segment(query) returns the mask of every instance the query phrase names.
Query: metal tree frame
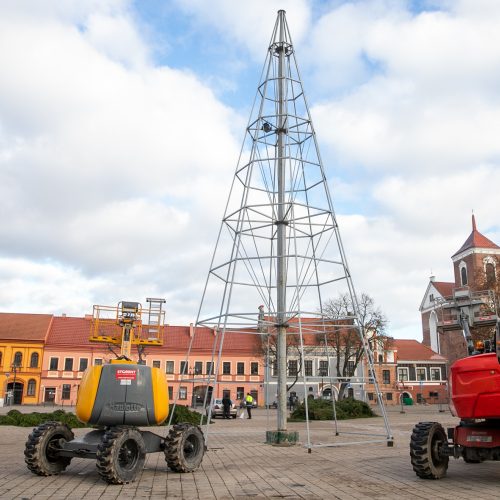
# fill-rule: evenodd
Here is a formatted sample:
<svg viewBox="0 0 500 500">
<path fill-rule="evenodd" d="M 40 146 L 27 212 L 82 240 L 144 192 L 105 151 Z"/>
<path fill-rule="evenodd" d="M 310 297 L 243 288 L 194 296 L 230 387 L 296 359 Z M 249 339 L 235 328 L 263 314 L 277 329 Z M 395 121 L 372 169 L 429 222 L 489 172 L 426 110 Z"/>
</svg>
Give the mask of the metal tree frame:
<svg viewBox="0 0 500 500">
<path fill-rule="evenodd" d="M 214 371 L 206 381 L 216 389 L 225 334 L 233 332 L 276 336 L 278 379 L 278 404 L 277 431 L 287 432 L 286 398 L 287 386 L 286 335 L 298 335 L 302 356 L 304 352 L 304 335 L 317 335 L 319 343 L 326 342 L 326 335 L 330 328 L 345 326 L 347 321 L 358 330 L 370 373 L 374 375 L 372 354 L 367 336 L 360 319 L 358 302 L 340 235 L 326 176 L 321 160 L 316 137 L 302 84 L 284 11 L 280 10 L 276 21 L 223 218 L 195 325 L 216 330 L 213 349 Z M 335 322 L 324 313 L 322 304 L 325 300 L 347 290 L 354 306 L 352 314 Z M 379 398 L 380 411 L 384 418 L 386 434 L 380 440 L 393 441 L 385 409 Z M 380 395 L 377 379 L 373 377 L 376 394 Z M 308 447 L 312 447 L 307 420 Z M 306 379 L 303 367 L 301 376 L 305 385 Z M 262 303 L 264 314 L 257 309 Z"/>
</svg>

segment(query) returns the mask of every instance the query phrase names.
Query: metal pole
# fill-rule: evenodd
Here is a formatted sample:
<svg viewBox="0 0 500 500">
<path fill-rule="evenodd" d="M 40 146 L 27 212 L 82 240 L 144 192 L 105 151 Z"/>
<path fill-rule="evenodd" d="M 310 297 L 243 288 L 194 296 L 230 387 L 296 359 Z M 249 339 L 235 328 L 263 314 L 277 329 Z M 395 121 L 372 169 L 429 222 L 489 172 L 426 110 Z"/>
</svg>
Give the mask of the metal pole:
<svg viewBox="0 0 500 500">
<path fill-rule="evenodd" d="M 286 244 L 285 195 L 285 149 L 284 145 L 285 123 L 285 81 L 284 11 L 279 10 L 279 42 L 276 48 L 278 52 L 278 120 L 276 153 L 277 157 L 278 199 L 277 216 L 277 338 L 278 378 L 278 408 L 277 423 L 278 431 L 287 431 L 286 395 L 287 387 L 286 320 L 285 316 L 286 306 L 286 264 L 285 260 Z"/>
<path fill-rule="evenodd" d="M 16 390 L 16 381 L 17 365 L 14 363 L 12 366 L 13 372 L 14 370 L 13 388 L 13 393 L 12 404 L 15 404 Z"/>
</svg>

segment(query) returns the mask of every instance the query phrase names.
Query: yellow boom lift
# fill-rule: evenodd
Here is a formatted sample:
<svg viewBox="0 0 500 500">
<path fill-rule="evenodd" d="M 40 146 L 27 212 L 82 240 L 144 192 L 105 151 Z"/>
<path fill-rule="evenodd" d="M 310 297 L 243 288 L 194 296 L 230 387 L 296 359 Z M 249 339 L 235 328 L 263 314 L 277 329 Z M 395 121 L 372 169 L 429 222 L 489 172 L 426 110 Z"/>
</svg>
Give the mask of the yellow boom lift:
<svg viewBox="0 0 500 500">
<path fill-rule="evenodd" d="M 147 366 L 142 358 L 145 346 L 159 346 L 163 345 L 164 312 L 163 307 L 164 299 L 146 299 L 150 307 L 144 312 L 140 303 L 122 301 L 116 307 L 104 306 L 95 306 L 91 327 L 90 341 L 107 343 L 113 353 L 113 346 L 120 347 L 120 352 L 113 361 L 101 366 L 91 366 L 84 372 L 77 397 L 76 414 L 79 420 L 97 428 L 77 439 L 68 426 L 59 422 L 46 422 L 33 429 L 26 443 L 25 460 L 29 470 L 38 475 L 47 476 L 58 474 L 66 469 L 74 457 L 95 459 L 99 475 L 108 483 L 121 484 L 134 481 L 144 464 L 146 453 L 163 452 L 168 466 L 176 472 L 192 472 L 201 464 L 205 450 L 203 433 L 199 427 L 185 423 L 173 425 L 166 439 L 154 432 L 140 430 L 138 426 L 149 426 L 163 423 L 169 415 L 168 386 L 166 376 L 159 368 Z M 132 360 L 132 346 L 137 346 L 138 362 Z M 143 316 L 148 318 L 143 323 Z"/>
</svg>

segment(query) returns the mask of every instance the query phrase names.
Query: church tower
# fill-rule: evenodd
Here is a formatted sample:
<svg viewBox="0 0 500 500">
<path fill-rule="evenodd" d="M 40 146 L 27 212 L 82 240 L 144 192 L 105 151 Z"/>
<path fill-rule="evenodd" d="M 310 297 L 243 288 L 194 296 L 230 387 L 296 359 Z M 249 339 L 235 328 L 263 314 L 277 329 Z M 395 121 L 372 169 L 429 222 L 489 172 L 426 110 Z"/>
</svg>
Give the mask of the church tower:
<svg viewBox="0 0 500 500">
<path fill-rule="evenodd" d="M 436 281 L 435 276 L 431 277 L 420 307 L 422 321 L 423 343 L 448 359 L 450 364 L 456 360 L 467 355 L 467 344 L 464 338 L 464 327 L 469 328 L 473 338 L 489 338 L 491 327 L 495 323 L 498 312 L 500 275 L 500 247 L 478 231 L 474 214 L 472 216 L 472 231 L 459 250 L 452 255 L 455 282 Z"/>
</svg>

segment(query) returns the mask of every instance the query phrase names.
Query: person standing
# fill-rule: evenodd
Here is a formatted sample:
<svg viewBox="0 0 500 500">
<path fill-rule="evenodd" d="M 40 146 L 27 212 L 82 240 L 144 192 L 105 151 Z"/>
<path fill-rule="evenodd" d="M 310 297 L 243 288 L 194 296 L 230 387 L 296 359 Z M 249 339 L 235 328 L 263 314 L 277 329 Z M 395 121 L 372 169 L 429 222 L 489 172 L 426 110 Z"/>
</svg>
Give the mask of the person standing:
<svg viewBox="0 0 500 500">
<path fill-rule="evenodd" d="M 251 392 L 248 392 L 245 399 L 247 412 L 248 416 L 248 419 L 251 419 L 251 410 L 253 405 L 254 399 L 250 393 Z"/>
<path fill-rule="evenodd" d="M 231 399 L 226 395 L 225 394 L 222 400 L 223 412 L 223 418 L 228 419 L 230 418 L 230 411 L 232 403 Z"/>
</svg>

